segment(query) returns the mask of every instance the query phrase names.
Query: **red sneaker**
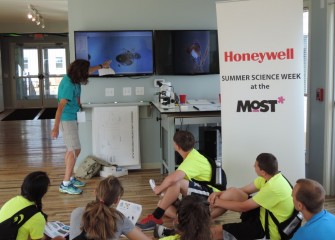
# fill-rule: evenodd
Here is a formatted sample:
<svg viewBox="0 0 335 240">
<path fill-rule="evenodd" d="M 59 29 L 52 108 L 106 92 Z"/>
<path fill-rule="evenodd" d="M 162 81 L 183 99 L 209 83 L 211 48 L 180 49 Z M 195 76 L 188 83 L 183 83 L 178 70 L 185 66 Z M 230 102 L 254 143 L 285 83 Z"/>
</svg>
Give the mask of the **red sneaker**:
<svg viewBox="0 0 335 240">
<path fill-rule="evenodd" d="M 161 225 L 163 224 L 163 220 L 161 219 L 157 219 L 151 214 L 149 214 L 146 218 L 142 219 L 139 223 L 136 223 L 136 226 L 140 228 L 141 230 L 145 231 L 154 230 L 156 225 L 157 224 Z"/>
</svg>

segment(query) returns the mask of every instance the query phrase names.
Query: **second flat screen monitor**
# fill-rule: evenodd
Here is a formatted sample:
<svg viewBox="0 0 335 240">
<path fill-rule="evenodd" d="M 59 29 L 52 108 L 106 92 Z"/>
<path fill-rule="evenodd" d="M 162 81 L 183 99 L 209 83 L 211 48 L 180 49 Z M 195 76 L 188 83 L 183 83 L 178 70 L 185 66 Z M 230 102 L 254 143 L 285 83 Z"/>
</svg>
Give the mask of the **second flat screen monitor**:
<svg viewBox="0 0 335 240">
<path fill-rule="evenodd" d="M 156 30 L 154 33 L 155 55 L 156 74 L 161 75 L 190 75 L 213 74 L 219 74 L 219 68 L 218 45 L 217 30 Z"/>
</svg>

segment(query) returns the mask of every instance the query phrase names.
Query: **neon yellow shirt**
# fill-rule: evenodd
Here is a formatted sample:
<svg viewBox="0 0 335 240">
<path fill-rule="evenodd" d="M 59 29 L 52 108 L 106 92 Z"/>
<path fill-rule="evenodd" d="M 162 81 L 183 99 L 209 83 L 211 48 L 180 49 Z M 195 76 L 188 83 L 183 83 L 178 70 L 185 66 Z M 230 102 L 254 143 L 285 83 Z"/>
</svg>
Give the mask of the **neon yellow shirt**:
<svg viewBox="0 0 335 240">
<path fill-rule="evenodd" d="M 260 211 L 260 219 L 264 230 L 265 228 L 265 208 L 272 212 L 279 222 L 286 220 L 292 213 L 294 208 L 293 200 L 291 195 L 292 193 L 292 189 L 286 179 L 281 175 L 283 174 L 279 173 L 274 176 L 268 181 L 261 177 L 259 177 L 254 180 L 254 184 L 259 191 L 252 198 L 255 202 L 261 206 Z M 269 214 L 269 224 L 270 240 L 280 240 L 280 236 L 276 226 Z"/>
<path fill-rule="evenodd" d="M 194 179 L 200 181 L 210 181 L 211 179 L 212 171 L 211 166 L 208 160 L 195 149 L 193 149 L 187 156 L 179 166 L 177 170 L 183 171 L 185 174 L 185 179 L 188 180 Z M 213 187 L 212 187 L 215 192 L 218 192 L 219 190 Z"/>
<path fill-rule="evenodd" d="M 43 238 L 44 234 L 44 230 L 46 222 L 44 216 L 39 212 L 38 212 L 27 221 L 27 222 L 22 225 L 18 232 L 18 234 L 16 240 L 27 240 L 29 236 L 30 238 L 31 239 L 39 239 Z M 21 196 L 16 196 L 5 203 L 0 210 L 0 222 L 1 222 L 9 218 L 14 214 L 20 210 L 26 207 L 34 204 L 34 203 Z"/>
<path fill-rule="evenodd" d="M 178 234 L 176 234 L 176 235 L 164 237 L 162 238 L 159 239 L 161 240 L 179 240 L 180 239 L 180 235 Z"/>
</svg>

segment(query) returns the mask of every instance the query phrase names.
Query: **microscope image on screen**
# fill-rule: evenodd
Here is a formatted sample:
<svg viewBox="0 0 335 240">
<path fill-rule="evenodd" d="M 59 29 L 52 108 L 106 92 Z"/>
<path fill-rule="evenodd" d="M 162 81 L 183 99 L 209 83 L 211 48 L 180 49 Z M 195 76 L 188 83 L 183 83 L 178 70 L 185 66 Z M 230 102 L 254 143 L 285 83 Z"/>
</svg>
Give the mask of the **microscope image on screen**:
<svg viewBox="0 0 335 240">
<path fill-rule="evenodd" d="M 190 69 L 190 72 L 195 73 L 200 73 L 204 72 L 204 68 L 203 67 L 206 62 L 206 58 L 207 60 L 209 46 L 207 44 L 206 50 L 205 48 L 204 54 L 202 54 L 202 50 L 200 44 L 201 43 L 196 42 L 192 42 L 189 47 L 186 48 L 186 53 L 189 54 L 190 58 L 191 65 L 193 65 L 192 69 Z"/>
<path fill-rule="evenodd" d="M 111 65 L 113 72 L 104 74 L 102 75 L 123 76 L 134 76 L 151 75 L 154 73 L 153 54 L 153 32 L 150 30 L 145 30 L 141 31 L 75 31 L 75 49 L 76 59 L 85 59 L 89 60 L 92 66 L 98 65 L 109 59 L 112 60 Z M 91 74 L 96 76 L 96 73 Z"/>
<path fill-rule="evenodd" d="M 189 31 L 187 32 L 176 32 L 174 38 L 175 36 L 175 51 L 174 55 L 175 61 L 175 71 L 178 73 L 201 74 L 209 71 L 209 65 L 208 54 L 210 42 L 210 36 L 209 32 L 193 32 Z"/>
<path fill-rule="evenodd" d="M 194 75 L 215 74 L 219 73 L 218 41 L 217 32 L 216 30 L 156 30 L 154 35 L 155 39 L 155 62 L 156 74 L 161 75 Z"/>
<path fill-rule="evenodd" d="M 116 56 L 116 60 L 119 64 L 118 66 L 120 67 L 120 63 L 122 65 L 127 65 L 125 66 L 131 65 L 138 59 L 142 58 L 141 57 L 140 53 L 135 52 L 135 51 L 133 48 L 131 51 L 126 49 L 124 49 L 124 52 Z"/>
</svg>

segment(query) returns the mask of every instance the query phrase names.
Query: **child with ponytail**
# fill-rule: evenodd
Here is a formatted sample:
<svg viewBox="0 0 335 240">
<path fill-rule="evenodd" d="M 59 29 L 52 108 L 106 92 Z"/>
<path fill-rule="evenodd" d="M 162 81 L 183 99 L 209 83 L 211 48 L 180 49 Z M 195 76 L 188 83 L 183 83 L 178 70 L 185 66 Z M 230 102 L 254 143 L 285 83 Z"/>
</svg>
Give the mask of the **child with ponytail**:
<svg viewBox="0 0 335 240">
<path fill-rule="evenodd" d="M 70 240 L 82 240 L 86 239 L 97 240 L 103 240 L 118 239 L 123 233 L 129 240 L 148 240 L 150 238 L 143 234 L 140 229 L 136 228 L 133 223 L 120 212 L 113 207 L 113 205 L 118 203 L 124 191 L 124 190 L 118 178 L 110 176 L 100 182 L 95 190 L 96 199 L 93 201 L 87 204 L 86 208 L 82 208 L 82 207 L 74 209 L 71 214 L 70 233 Z"/>
</svg>

